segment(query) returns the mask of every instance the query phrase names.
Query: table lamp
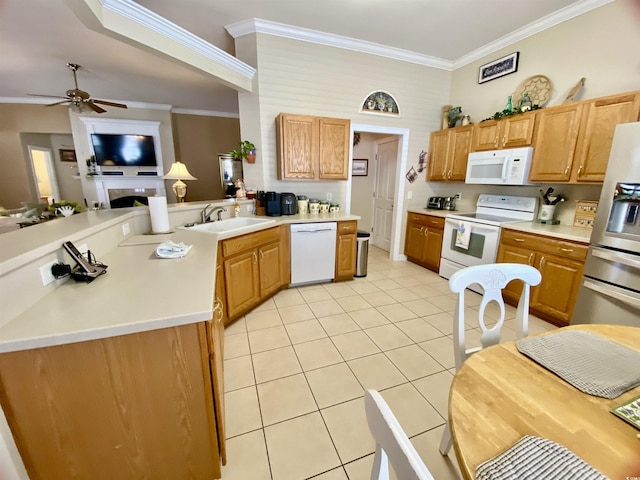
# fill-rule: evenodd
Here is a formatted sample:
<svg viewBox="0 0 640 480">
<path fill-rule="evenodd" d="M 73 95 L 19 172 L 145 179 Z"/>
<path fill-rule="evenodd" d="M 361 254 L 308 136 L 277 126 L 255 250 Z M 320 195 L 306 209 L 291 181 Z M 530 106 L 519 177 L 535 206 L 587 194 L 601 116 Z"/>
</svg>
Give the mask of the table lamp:
<svg viewBox="0 0 640 480">
<path fill-rule="evenodd" d="M 170 171 L 162 178 L 167 179 L 173 179 L 177 180 L 172 187 L 179 203 L 183 202 L 186 195 L 187 185 L 181 180 L 197 180 L 197 178 L 191 175 L 184 164 L 178 161 L 172 164 Z"/>
</svg>

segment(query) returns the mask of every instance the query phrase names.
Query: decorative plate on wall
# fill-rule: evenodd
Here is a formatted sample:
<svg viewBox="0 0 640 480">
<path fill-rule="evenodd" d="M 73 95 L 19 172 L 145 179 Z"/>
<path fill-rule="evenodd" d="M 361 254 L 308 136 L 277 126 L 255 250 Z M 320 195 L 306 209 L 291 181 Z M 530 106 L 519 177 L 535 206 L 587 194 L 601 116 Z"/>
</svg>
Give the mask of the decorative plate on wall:
<svg viewBox="0 0 640 480">
<path fill-rule="evenodd" d="M 551 80 L 547 77 L 543 75 L 534 75 L 524 80 L 517 88 L 513 96 L 513 106 L 519 106 L 524 93 L 528 94 L 533 104 L 542 107 L 549 101 L 553 90 L 553 86 Z"/>
<path fill-rule="evenodd" d="M 399 115 L 399 109 L 396 100 L 389 93 L 379 90 L 381 91 L 375 91 L 368 95 L 362 104 L 361 111 L 369 113 L 382 113 L 386 114 Z"/>
</svg>

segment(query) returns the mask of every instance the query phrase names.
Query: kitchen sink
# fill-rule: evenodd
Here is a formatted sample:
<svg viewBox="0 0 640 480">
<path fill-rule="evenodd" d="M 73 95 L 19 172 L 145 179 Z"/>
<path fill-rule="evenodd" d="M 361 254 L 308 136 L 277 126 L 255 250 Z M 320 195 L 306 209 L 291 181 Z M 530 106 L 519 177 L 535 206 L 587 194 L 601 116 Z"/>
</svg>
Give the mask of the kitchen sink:
<svg viewBox="0 0 640 480">
<path fill-rule="evenodd" d="M 222 233 L 233 232 L 251 227 L 262 225 L 273 224 L 275 223 L 275 219 L 260 218 L 252 217 L 237 217 L 219 221 L 201 224 L 196 224 L 192 226 L 182 227 L 191 230 L 195 230 L 210 233 L 214 233 L 218 234 Z"/>
</svg>

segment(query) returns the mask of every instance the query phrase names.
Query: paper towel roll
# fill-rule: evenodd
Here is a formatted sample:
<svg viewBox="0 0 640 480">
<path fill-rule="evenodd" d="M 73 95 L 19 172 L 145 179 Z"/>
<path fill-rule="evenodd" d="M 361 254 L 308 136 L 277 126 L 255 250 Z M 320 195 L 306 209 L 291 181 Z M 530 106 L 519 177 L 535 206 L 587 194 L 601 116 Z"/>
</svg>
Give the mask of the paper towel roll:
<svg viewBox="0 0 640 480">
<path fill-rule="evenodd" d="M 165 233 L 170 231 L 170 229 L 166 197 L 162 196 L 155 196 L 151 197 L 148 197 L 148 204 L 150 212 L 151 224 L 151 229 L 152 233 Z"/>
</svg>

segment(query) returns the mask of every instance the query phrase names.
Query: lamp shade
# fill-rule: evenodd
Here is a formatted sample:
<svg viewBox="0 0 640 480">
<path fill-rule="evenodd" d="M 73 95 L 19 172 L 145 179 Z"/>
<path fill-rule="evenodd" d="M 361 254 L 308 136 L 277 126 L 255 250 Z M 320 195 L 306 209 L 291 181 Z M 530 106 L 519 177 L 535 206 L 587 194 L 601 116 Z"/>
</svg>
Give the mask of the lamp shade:
<svg viewBox="0 0 640 480">
<path fill-rule="evenodd" d="M 170 171 L 163 177 L 164 179 L 187 180 L 197 180 L 197 178 L 191 175 L 184 164 L 178 161 L 172 164 Z"/>
</svg>

